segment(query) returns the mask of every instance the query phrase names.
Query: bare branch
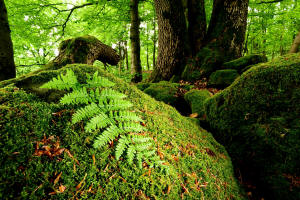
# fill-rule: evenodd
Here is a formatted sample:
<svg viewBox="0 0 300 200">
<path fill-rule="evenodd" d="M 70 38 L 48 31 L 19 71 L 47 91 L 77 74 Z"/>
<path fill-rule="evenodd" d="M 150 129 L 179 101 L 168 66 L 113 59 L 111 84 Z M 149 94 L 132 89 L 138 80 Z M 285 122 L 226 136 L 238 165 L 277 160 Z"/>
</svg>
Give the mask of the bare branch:
<svg viewBox="0 0 300 200">
<path fill-rule="evenodd" d="M 265 4 L 276 3 L 284 1 L 285 0 L 275 0 L 271 1 L 262 1 L 256 4 Z"/>
</svg>

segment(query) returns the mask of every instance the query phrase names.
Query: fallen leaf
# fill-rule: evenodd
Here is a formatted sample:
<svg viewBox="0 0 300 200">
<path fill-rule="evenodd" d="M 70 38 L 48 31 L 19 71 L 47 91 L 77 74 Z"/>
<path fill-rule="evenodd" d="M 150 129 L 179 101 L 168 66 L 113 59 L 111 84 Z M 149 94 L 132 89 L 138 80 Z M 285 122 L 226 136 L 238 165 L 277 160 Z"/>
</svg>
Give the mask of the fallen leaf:
<svg viewBox="0 0 300 200">
<path fill-rule="evenodd" d="M 191 113 L 189 117 L 193 118 L 197 118 L 199 116 L 198 113 L 192 113 L 192 115 Z"/>
<path fill-rule="evenodd" d="M 60 193 L 63 193 L 65 191 L 66 187 L 64 185 L 60 185 L 59 188 Z"/>
<path fill-rule="evenodd" d="M 56 177 L 54 181 L 54 185 L 56 185 L 58 182 L 62 174 L 62 172 L 60 172 L 57 177 Z"/>
<path fill-rule="evenodd" d="M 79 190 L 81 187 L 86 178 L 87 174 L 86 172 L 84 177 L 76 187 L 76 190 Z"/>
</svg>

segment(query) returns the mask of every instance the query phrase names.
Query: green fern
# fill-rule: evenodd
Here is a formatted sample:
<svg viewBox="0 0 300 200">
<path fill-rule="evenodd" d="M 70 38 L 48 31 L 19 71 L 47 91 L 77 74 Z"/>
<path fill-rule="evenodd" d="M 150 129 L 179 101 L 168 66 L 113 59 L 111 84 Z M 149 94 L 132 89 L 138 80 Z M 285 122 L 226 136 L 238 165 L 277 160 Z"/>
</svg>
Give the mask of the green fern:
<svg viewBox="0 0 300 200">
<path fill-rule="evenodd" d="M 163 161 L 156 155 L 156 151 L 154 149 L 154 143 L 152 138 L 140 135 L 138 134 L 147 130 L 139 123 L 143 120 L 134 113 L 127 110 L 132 107 L 132 103 L 125 99 L 126 95 L 109 88 L 107 88 L 116 85 L 107 79 L 99 76 L 97 71 L 91 76 L 87 74 L 86 84 L 80 84 L 77 80 L 77 78 L 73 71 L 68 69 L 65 75 L 62 74 L 42 86 L 42 88 L 65 90 L 69 90 L 71 93 L 66 94 L 60 99 L 60 103 L 67 105 L 72 105 L 85 106 L 80 108 L 73 114 L 72 119 L 73 124 L 83 121 L 87 121 L 85 128 L 85 132 L 100 132 L 100 134 L 95 138 L 93 146 L 95 148 L 100 148 L 114 140 L 118 140 L 115 153 L 116 159 L 119 160 L 122 155 L 126 153 L 127 161 L 129 164 L 133 164 L 135 160 L 137 164 L 141 169 L 144 161 L 151 167 L 158 166 L 164 169 Z"/>
</svg>

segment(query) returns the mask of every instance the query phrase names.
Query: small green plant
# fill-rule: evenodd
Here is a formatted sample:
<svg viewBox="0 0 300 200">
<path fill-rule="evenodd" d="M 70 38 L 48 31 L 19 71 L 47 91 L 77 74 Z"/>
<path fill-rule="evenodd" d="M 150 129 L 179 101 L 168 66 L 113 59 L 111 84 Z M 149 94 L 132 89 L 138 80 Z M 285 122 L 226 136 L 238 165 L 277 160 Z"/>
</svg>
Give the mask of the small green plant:
<svg viewBox="0 0 300 200">
<path fill-rule="evenodd" d="M 129 111 L 129 108 L 132 107 L 132 103 L 125 99 L 127 96 L 110 88 L 115 85 L 114 83 L 105 78 L 98 76 L 98 72 L 96 71 L 93 76 L 87 75 L 86 83 L 83 84 L 78 82 L 77 77 L 71 69 L 67 70 L 65 75 L 61 74 L 47 83 L 40 87 L 43 88 L 65 90 L 70 91 L 60 99 L 60 103 L 67 105 L 78 105 L 79 109 L 73 114 L 72 119 L 73 124 L 83 121 L 87 121 L 85 127 L 85 132 L 91 132 L 96 131 L 100 133 L 93 143 L 94 148 L 100 148 L 104 146 L 108 143 L 114 140 L 118 140 L 116 147 L 115 156 L 118 161 L 123 154 L 126 154 L 127 160 L 129 164 L 133 164 L 135 160 L 141 169 L 145 161 L 151 168 L 155 165 L 163 169 L 167 169 L 167 168 L 156 154 L 154 147 L 154 140 L 150 137 L 146 137 L 141 134 L 147 130 L 141 125 L 142 119 L 133 112 Z"/>
</svg>

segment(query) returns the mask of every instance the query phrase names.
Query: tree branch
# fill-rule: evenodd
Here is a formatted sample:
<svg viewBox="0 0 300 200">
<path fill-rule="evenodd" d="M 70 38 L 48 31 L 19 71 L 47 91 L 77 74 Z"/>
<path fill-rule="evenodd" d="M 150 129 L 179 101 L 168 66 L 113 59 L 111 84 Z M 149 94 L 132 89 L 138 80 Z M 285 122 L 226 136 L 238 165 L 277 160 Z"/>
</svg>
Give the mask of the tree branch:
<svg viewBox="0 0 300 200">
<path fill-rule="evenodd" d="M 284 1 L 285 0 L 275 0 L 271 1 L 262 1 L 256 4 L 263 4 L 276 3 Z"/>
</svg>

